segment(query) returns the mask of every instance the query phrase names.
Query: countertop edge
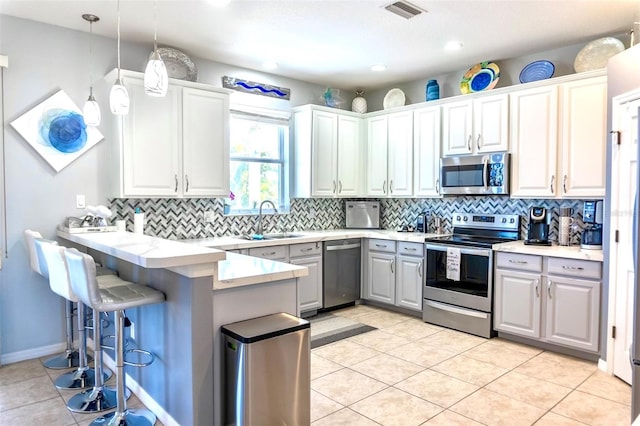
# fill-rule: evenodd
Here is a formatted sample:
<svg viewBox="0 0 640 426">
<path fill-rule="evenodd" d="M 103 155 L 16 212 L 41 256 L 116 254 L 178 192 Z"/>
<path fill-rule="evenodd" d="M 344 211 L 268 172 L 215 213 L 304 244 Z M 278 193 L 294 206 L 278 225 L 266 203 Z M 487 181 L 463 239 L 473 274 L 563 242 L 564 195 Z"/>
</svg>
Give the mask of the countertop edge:
<svg viewBox="0 0 640 426">
<path fill-rule="evenodd" d="M 493 245 L 492 249 L 497 252 L 501 252 L 527 254 L 580 260 L 602 262 L 604 261 L 604 255 L 602 250 L 586 250 L 580 249 L 580 246 L 560 246 L 555 244 L 551 246 L 543 246 L 525 245 L 522 239 L 517 241 L 497 244 Z"/>
</svg>

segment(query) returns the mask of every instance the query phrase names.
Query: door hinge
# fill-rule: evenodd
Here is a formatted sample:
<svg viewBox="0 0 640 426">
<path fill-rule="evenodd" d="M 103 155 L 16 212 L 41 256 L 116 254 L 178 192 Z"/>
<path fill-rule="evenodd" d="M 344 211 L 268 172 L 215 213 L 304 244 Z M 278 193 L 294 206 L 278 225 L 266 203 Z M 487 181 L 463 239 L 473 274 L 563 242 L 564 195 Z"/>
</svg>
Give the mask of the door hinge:
<svg viewBox="0 0 640 426">
<path fill-rule="evenodd" d="M 619 241 L 619 230 L 615 230 L 614 239 L 614 240 L 617 244 Z"/>
<path fill-rule="evenodd" d="M 616 337 L 616 326 L 612 326 L 612 338 L 615 339 Z"/>
<path fill-rule="evenodd" d="M 621 144 L 620 131 L 613 131 L 613 130 L 609 132 L 612 136 L 612 143 L 613 141 L 616 145 L 620 145 Z"/>
</svg>

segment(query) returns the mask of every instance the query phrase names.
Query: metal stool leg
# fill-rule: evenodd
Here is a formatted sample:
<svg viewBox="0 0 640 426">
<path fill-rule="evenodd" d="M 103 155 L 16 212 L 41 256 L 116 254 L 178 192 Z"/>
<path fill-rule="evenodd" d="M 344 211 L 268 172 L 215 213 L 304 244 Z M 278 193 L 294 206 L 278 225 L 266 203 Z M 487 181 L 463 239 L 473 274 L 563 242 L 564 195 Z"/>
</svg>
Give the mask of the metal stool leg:
<svg viewBox="0 0 640 426">
<path fill-rule="evenodd" d="M 54 382 L 57 389 L 81 389 L 95 386 L 95 370 L 87 366 L 86 345 L 85 316 L 85 307 L 82 302 L 78 302 L 77 307 L 78 323 L 79 345 L 79 365 L 77 369 L 71 372 L 59 376 Z M 107 380 L 111 375 L 105 376 L 103 372 L 103 380 Z"/>
<path fill-rule="evenodd" d="M 43 364 L 46 368 L 53 369 L 65 369 L 78 367 L 79 361 L 78 351 L 73 348 L 73 302 L 67 301 L 65 306 L 66 320 L 66 336 L 67 344 L 65 353 L 55 356 L 46 360 Z"/>
<path fill-rule="evenodd" d="M 102 339 L 101 332 L 100 313 L 94 310 L 93 313 L 93 327 L 95 364 L 95 385 L 91 390 L 87 390 L 73 396 L 67 403 L 67 408 L 73 412 L 85 413 L 100 412 L 116 408 L 117 404 L 117 393 L 116 389 L 105 387 L 102 379 L 103 375 L 103 356 L 101 343 Z M 125 398 L 129 399 L 130 393 L 127 388 Z"/>
<path fill-rule="evenodd" d="M 91 424 L 91 426 L 105 425 L 110 426 L 150 426 L 155 425 L 156 417 L 151 411 L 144 409 L 127 409 L 126 404 L 125 392 L 126 388 L 125 382 L 124 359 L 124 312 L 121 310 L 115 312 L 116 348 L 116 365 L 117 387 L 117 407 L 115 411 L 107 414 L 94 420 Z"/>
</svg>

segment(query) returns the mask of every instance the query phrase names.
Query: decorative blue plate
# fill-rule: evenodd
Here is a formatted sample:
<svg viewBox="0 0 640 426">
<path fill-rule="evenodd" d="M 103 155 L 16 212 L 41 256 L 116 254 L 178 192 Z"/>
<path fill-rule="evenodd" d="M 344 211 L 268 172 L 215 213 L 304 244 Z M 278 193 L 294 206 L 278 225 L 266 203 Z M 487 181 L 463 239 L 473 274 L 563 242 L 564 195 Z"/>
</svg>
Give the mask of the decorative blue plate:
<svg viewBox="0 0 640 426">
<path fill-rule="evenodd" d="M 523 68 L 519 76 L 520 83 L 524 83 L 547 79 L 553 76 L 555 69 L 554 64 L 549 61 L 545 60 L 538 60 L 530 63 Z"/>
</svg>

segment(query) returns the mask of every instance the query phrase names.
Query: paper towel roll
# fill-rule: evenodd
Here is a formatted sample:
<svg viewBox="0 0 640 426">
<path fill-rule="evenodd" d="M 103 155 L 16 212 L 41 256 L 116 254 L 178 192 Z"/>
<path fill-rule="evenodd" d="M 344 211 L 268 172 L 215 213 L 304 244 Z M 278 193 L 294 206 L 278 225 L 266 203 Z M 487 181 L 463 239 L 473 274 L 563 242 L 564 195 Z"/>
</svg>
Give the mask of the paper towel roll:
<svg viewBox="0 0 640 426">
<path fill-rule="evenodd" d="M 134 233 L 139 234 L 143 234 L 144 232 L 144 213 L 134 213 Z"/>
</svg>

